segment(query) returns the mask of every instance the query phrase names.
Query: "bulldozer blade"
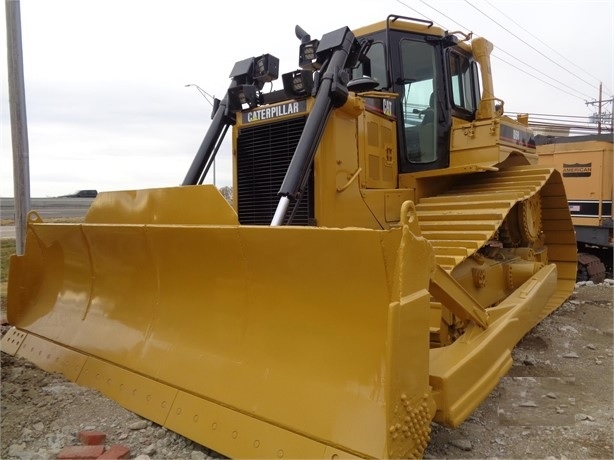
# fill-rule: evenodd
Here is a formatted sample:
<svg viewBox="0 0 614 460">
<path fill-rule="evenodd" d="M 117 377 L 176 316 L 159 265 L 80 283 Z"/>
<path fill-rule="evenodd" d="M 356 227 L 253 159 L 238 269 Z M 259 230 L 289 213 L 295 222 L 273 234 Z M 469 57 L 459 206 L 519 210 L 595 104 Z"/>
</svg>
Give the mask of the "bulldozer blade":
<svg viewBox="0 0 614 460">
<path fill-rule="evenodd" d="M 8 294 L 8 318 L 13 327 L 2 340 L 3 351 L 25 357 L 46 370 L 61 373 L 80 384 L 98 389 L 130 410 L 228 456 L 256 458 L 357 456 L 378 458 L 420 456 L 426 446 L 435 407 L 429 388 L 429 278 L 435 263 L 430 243 L 413 233 L 409 224 L 392 230 L 340 229 L 239 226 L 233 211 L 209 187 L 182 187 L 144 191 L 99 194 L 84 224 L 49 224 L 30 218 L 25 255 L 11 258 Z"/>
</svg>

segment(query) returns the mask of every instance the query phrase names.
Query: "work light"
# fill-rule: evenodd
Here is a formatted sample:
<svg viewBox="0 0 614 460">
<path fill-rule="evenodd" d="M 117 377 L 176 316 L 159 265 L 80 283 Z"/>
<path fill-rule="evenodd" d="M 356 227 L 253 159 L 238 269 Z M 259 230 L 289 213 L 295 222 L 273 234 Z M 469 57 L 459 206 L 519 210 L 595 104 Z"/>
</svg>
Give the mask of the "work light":
<svg viewBox="0 0 614 460">
<path fill-rule="evenodd" d="M 254 85 L 245 84 L 229 88 L 228 93 L 229 110 L 233 112 L 241 111 L 245 108 L 253 108 L 257 106 L 259 100 L 257 87 Z"/>
<path fill-rule="evenodd" d="M 272 81 L 278 79 L 279 65 L 279 59 L 269 54 L 265 54 L 254 59 L 253 78 L 257 81 L 263 83 Z"/>
<path fill-rule="evenodd" d="M 282 79 L 285 93 L 289 98 L 298 98 L 310 96 L 313 86 L 313 75 L 311 71 L 307 70 L 297 70 L 282 75 Z"/>
<path fill-rule="evenodd" d="M 319 44 L 319 40 L 315 39 L 301 44 L 299 50 L 299 67 L 305 70 L 317 70 L 321 67 L 321 63 L 318 62 L 316 52 Z"/>
</svg>

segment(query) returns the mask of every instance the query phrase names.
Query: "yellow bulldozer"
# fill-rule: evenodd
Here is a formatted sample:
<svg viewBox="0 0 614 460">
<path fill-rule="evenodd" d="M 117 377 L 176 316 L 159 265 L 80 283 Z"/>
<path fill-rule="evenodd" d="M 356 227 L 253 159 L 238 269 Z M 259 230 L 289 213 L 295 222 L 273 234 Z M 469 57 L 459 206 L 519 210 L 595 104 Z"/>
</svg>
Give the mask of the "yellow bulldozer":
<svg viewBox="0 0 614 460">
<path fill-rule="evenodd" d="M 25 255 L 11 257 L 8 288 L 8 318 L 12 327 L 2 340 L 3 351 L 29 359 L 40 367 L 96 389 L 140 415 L 230 457 L 259 458 L 421 457 L 428 443 L 432 421 L 455 428 L 485 399 L 512 365 L 511 349 L 542 319 L 563 303 L 573 290 L 576 274 L 576 240 L 561 176 L 554 167 L 539 165 L 527 117 L 512 119 L 503 115 L 503 101 L 494 96 L 489 41 L 439 29 L 429 21 L 393 15 L 382 21 L 353 31 L 345 26 L 314 39 L 298 25 L 295 30 L 300 41 L 298 70 L 282 74 L 283 89 L 262 91 L 279 76 L 279 61 L 270 53 L 236 62 L 226 95 L 215 103 L 211 124 L 180 187 L 98 193 L 82 224 L 45 223 L 36 212 L 29 213 Z M 233 204 L 229 204 L 214 186 L 202 184 L 230 126 L 234 167 Z"/>
</svg>

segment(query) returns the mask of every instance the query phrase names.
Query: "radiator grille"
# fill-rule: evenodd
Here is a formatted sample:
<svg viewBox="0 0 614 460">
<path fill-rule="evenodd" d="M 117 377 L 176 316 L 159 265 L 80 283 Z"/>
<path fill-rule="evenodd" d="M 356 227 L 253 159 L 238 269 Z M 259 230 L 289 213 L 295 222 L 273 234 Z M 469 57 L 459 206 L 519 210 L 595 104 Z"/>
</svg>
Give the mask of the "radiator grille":
<svg viewBox="0 0 614 460">
<path fill-rule="evenodd" d="M 267 124 L 245 127 L 240 130 L 237 142 L 237 191 L 239 222 L 245 225 L 269 225 L 272 219 L 279 200 L 277 193 L 280 188 L 304 127 L 306 118 L 299 117 Z M 301 200 L 292 220 L 291 225 L 310 225 L 313 221 L 312 179 Z M 287 216 L 292 213 L 292 203 Z"/>
</svg>

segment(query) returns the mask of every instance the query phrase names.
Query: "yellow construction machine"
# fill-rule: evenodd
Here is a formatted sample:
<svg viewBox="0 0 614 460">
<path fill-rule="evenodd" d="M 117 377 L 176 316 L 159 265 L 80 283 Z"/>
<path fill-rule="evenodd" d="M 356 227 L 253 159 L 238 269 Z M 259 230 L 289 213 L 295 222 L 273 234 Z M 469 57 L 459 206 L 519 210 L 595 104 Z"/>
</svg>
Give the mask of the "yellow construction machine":
<svg viewBox="0 0 614 460">
<path fill-rule="evenodd" d="M 13 328 L 3 338 L 2 349 L 100 391 L 136 413 L 226 455 L 253 458 L 421 457 L 428 443 L 431 421 L 456 427 L 485 399 L 512 364 L 511 349 L 542 319 L 558 307 L 572 292 L 576 275 L 576 241 L 561 177 L 554 167 L 538 166 L 534 140 L 525 117 L 503 117 L 503 102 L 494 96 L 489 57 L 492 46 L 487 40 L 444 31 L 428 21 L 393 15 L 380 22 L 354 31 L 344 27 L 314 39 L 298 26 L 299 69 L 282 75 L 283 89 L 263 91 L 279 74 L 279 61 L 270 53 L 236 62 L 226 95 L 215 103 L 211 124 L 181 187 L 99 193 L 82 224 L 44 223 L 35 212 L 30 213 L 25 254 L 10 260 L 7 315 Z M 234 167 L 234 204 L 230 206 L 213 185 L 201 185 L 230 126 Z"/>
<path fill-rule="evenodd" d="M 613 232 L 614 212 L 612 208 L 612 198 L 614 194 L 614 184 L 612 178 L 612 172 L 614 168 L 614 139 L 611 133 L 579 136 L 535 136 L 539 160 L 539 164 L 555 166 L 562 176 L 569 202 L 569 207 L 576 234 L 578 250 L 578 262 L 577 281 L 591 281 L 599 283 L 613 274 L 613 251 L 614 245 Z"/>
</svg>

